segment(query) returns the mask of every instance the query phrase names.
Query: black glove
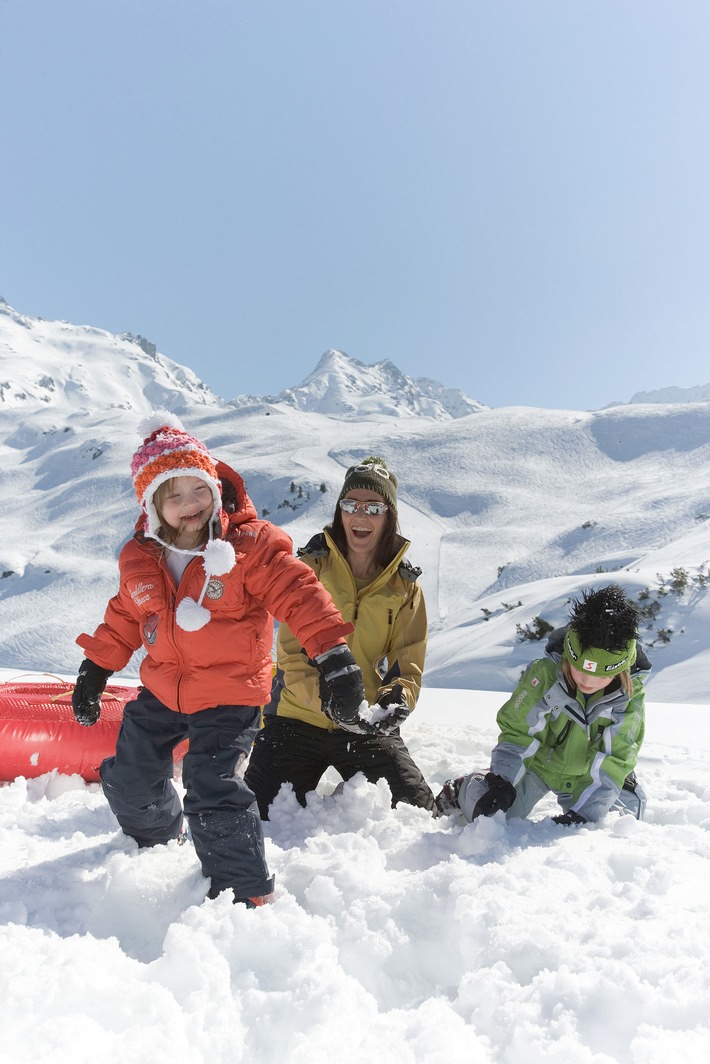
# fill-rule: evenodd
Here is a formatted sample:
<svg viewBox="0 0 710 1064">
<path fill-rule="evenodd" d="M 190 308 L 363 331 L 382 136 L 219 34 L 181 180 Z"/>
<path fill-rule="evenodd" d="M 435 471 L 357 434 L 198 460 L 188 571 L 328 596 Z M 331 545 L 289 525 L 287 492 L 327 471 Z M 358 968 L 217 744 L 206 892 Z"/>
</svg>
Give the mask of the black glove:
<svg viewBox="0 0 710 1064">
<path fill-rule="evenodd" d="M 457 778 L 447 780 L 443 785 L 442 789 L 436 797 L 435 802 L 438 815 L 446 815 L 460 813 L 461 809 L 458 800 L 458 796 L 461 786 L 466 777 L 462 776 Z"/>
<path fill-rule="evenodd" d="M 377 705 L 383 709 L 387 710 L 387 715 L 381 719 L 372 721 L 372 726 L 379 735 L 388 735 L 398 730 L 400 725 L 409 715 L 410 709 L 405 700 L 402 686 L 397 684 L 377 701 Z"/>
<path fill-rule="evenodd" d="M 112 675 L 112 671 L 104 669 L 94 663 L 88 659 L 84 659 L 80 666 L 75 686 L 72 695 L 72 707 L 75 718 L 80 725 L 87 726 L 92 726 L 99 720 L 101 708 L 101 696 L 105 689 L 108 678 Z"/>
<path fill-rule="evenodd" d="M 483 781 L 489 789 L 477 801 L 472 814 L 472 820 L 481 815 L 488 817 L 501 810 L 506 812 L 516 799 L 516 791 L 512 783 L 500 775 L 490 772 L 484 776 Z"/>
<path fill-rule="evenodd" d="M 320 674 L 319 690 L 323 712 L 335 723 L 346 730 L 372 735 L 374 728 L 359 717 L 360 708 L 367 708 L 362 673 L 347 645 L 339 644 L 315 658 L 314 663 Z"/>
<path fill-rule="evenodd" d="M 584 824 L 588 822 L 585 818 L 578 813 L 570 809 L 568 812 L 557 815 L 551 818 L 555 823 L 566 827 Z"/>
</svg>

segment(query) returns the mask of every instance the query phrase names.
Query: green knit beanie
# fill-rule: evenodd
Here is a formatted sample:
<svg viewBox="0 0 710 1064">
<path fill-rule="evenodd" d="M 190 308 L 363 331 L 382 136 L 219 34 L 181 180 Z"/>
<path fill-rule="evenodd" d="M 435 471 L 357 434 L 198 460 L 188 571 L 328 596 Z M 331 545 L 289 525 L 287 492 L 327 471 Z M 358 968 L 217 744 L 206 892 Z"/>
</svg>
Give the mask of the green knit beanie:
<svg viewBox="0 0 710 1064">
<path fill-rule="evenodd" d="M 396 514 L 397 508 L 397 487 L 398 483 L 396 475 L 389 470 L 384 459 L 378 456 L 368 456 L 359 464 L 348 468 L 338 501 L 352 490 L 357 489 L 371 490 L 379 494 Z"/>
<path fill-rule="evenodd" d="M 573 668 L 581 672 L 586 672 L 596 676 L 614 677 L 626 669 L 630 669 L 636 659 L 636 639 L 631 639 L 623 649 L 611 650 L 594 647 L 582 648 L 576 629 L 570 626 L 566 632 L 564 640 L 564 655 Z"/>
</svg>

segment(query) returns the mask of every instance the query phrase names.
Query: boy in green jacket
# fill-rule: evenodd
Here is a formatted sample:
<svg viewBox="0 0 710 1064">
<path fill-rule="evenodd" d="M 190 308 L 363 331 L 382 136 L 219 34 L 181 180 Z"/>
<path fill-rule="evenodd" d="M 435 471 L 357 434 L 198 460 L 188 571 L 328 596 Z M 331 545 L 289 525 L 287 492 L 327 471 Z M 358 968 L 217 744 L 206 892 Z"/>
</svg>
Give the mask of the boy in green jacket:
<svg viewBox="0 0 710 1064">
<path fill-rule="evenodd" d="M 563 812 L 551 819 L 567 827 L 600 820 L 613 808 L 642 818 L 647 798 L 633 772 L 644 735 L 644 682 L 652 666 L 637 643 L 638 610 L 617 584 L 584 593 L 581 600 L 574 600 L 569 623 L 551 634 L 546 647 L 547 657 L 531 662 L 514 692 L 497 714 L 500 736 L 491 756 L 490 770 L 447 781 L 436 800 L 441 813 L 461 812 L 468 821 L 503 810 L 508 817 L 527 817 L 543 795 L 553 791 Z"/>
</svg>

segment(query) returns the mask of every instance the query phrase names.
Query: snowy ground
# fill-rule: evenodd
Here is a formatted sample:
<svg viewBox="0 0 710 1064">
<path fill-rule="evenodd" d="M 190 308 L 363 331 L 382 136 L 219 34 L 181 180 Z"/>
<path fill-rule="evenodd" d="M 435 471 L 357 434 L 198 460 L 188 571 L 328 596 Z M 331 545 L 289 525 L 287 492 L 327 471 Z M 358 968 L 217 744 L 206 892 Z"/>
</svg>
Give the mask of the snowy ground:
<svg viewBox="0 0 710 1064">
<path fill-rule="evenodd" d="M 707 707 L 651 704 L 640 770 L 650 795 L 646 822 L 612 816 L 596 827 L 567 830 L 544 819 L 553 807 L 540 808 L 536 822 L 505 822 L 501 815 L 466 826 L 407 807 L 390 810 L 388 789 L 357 778 L 333 799 L 336 776 L 324 778 L 318 795 L 304 811 L 290 795 L 282 795 L 266 828 L 268 858 L 277 878 L 275 905 L 251 912 L 224 899 L 203 901 L 206 888 L 191 845 L 141 851 L 118 831 L 97 784 L 51 775 L 0 787 L 0 999 L 4 1003 L 0 1064 L 78 1064 L 115 1059 L 123 1064 L 362 1064 L 449 1064 L 453 1061 L 665 1064 L 681 1059 L 687 1064 L 710 1060 L 710 717 Z M 502 694 L 426 689 L 406 732 L 410 747 L 434 789 L 449 775 L 486 764 Z"/>
</svg>

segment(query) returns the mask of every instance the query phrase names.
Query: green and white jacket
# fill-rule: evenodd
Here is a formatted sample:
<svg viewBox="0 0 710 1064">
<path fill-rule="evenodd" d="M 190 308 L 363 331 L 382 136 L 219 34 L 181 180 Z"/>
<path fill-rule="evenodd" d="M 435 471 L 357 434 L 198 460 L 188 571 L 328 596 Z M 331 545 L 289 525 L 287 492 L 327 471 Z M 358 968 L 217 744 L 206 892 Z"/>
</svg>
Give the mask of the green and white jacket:
<svg viewBox="0 0 710 1064">
<path fill-rule="evenodd" d="M 534 771 L 554 793 L 572 793 L 572 809 L 589 821 L 599 820 L 607 813 L 618 796 L 627 775 L 634 769 L 644 736 L 644 687 L 651 665 L 641 648 L 637 647 L 637 660 L 632 669 L 633 695 L 629 699 L 616 680 L 611 687 L 588 697 L 570 692 L 562 672 L 563 627 L 551 634 L 546 647 L 547 657 L 531 662 L 511 697 L 496 715 L 501 734 L 491 756 L 491 771 L 507 779 L 516 786 L 528 770 Z"/>
</svg>

